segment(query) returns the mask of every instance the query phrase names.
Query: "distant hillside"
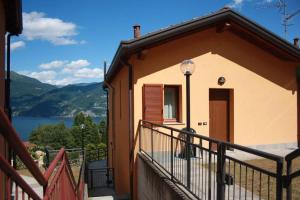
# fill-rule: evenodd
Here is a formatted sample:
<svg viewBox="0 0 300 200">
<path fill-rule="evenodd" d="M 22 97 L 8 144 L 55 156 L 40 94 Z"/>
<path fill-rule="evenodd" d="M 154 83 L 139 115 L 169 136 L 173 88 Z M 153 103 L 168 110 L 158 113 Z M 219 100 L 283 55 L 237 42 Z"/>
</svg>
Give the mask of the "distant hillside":
<svg viewBox="0 0 300 200">
<path fill-rule="evenodd" d="M 81 111 L 92 116 L 104 116 L 106 108 L 106 99 L 105 94 L 102 88 L 102 83 L 70 85 L 60 88 L 50 85 L 42 83 L 34 79 L 14 73 L 12 80 L 12 100 L 12 108 L 14 116 L 48 117 L 60 116 L 65 117 L 72 117 Z M 26 90 L 21 92 L 23 85 L 28 82 L 32 84 L 27 84 Z"/>
<path fill-rule="evenodd" d="M 43 94 L 47 92 L 56 88 L 57 87 L 49 84 L 46 84 L 41 82 L 36 79 L 25 76 L 12 71 L 11 74 L 11 87 L 13 88 L 11 91 L 12 98 L 13 97 L 28 96 L 38 96 Z"/>
</svg>

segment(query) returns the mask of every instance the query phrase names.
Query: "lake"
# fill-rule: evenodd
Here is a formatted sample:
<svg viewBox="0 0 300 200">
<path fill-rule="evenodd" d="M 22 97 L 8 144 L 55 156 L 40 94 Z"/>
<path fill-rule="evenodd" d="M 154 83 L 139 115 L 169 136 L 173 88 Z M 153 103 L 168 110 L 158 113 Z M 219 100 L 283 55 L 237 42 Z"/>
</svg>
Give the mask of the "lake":
<svg viewBox="0 0 300 200">
<path fill-rule="evenodd" d="M 33 129 L 37 128 L 39 125 L 50 124 L 55 124 L 63 122 L 66 126 L 70 128 L 73 124 L 73 118 L 47 118 L 27 117 L 13 117 L 12 121 L 14 127 L 18 133 L 21 139 L 24 141 L 28 140 L 29 136 Z M 93 119 L 95 123 L 99 123 L 100 122 L 100 118 L 93 118 Z"/>
</svg>

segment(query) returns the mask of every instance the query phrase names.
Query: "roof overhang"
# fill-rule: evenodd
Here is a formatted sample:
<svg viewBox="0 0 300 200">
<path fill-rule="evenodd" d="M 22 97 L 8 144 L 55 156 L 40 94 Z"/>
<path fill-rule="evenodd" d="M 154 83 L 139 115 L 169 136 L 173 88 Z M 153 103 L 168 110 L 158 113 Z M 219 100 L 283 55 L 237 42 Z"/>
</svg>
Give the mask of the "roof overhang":
<svg viewBox="0 0 300 200">
<path fill-rule="evenodd" d="M 143 36 L 139 38 L 121 42 L 114 57 L 111 65 L 106 75 L 106 79 L 109 83 L 122 67 L 122 60 L 126 60 L 133 54 L 145 49 L 153 47 L 167 42 L 214 26 L 218 27 L 224 23 L 228 23 L 232 24 L 228 30 L 247 40 L 255 41 L 262 48 L 283 59 L 293 61 L 300 62 L 300 50 L 288 42 L 261 26 L 229 8 L 226 8 L 207 16 L 199 18 L 155 32 Z"/>
<path fill-rule="evenodd" d="M 22 5 L 21 0 L 4 0 L 5 15 L 5 19 L 6 27 L 5 26 L 6 31 L 12 34 L 21 34 L 23 28 L 22 19 Z"/>
</svg>

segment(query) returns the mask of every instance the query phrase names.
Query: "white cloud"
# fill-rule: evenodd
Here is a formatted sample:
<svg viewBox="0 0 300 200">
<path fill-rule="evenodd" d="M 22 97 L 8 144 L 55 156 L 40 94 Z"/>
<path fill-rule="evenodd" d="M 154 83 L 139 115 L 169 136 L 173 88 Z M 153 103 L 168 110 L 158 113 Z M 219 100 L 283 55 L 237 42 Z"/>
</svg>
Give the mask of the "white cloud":
<svg viewBox="0 0 300 200">
<path fill-rule="evenodd" d="M 229 7 L 234 8 L 241 7 L 244 1 L 245 0 L 233 0 L 233 2 L 228 5 Z"/>
<path fill-rule="evenodd" d="M 58 69 L 60 68 L 64 70 L 62 71 L 68 73 L 72 73 L 75 71 L 73 70 L 79 69 L 81 68 L 90 66 L 90 62 L 87 60 L 83 59 L 79 59 L 79 60 L 70 61 L 64 60 L 56 60 L 46 63 L 41 63 L 39 67 L 43 69 Z"/>
<path fill-rule="evenodd" d="M 86 44 L 88 42 L 86 40 L 82 40 L 78 43 L 81 44 Z"/>
<path fill-rule="evenodd" d="M 38 79 L 42 82 L 51 84 L 56 85 L 65 85 L 79 83 L 99 82 L 103 77 L 103 69 L 95 67 L 90 67 L 91 63 L 87 60 L 83 59 L 80 59 L 71 61 L 63 60 L 54 60 L 50 62 L 40 64 L 39 67 L 42 71 L 29 72 L 31 71 L 20 71 L 19 73 Z"/>
<path fill-rule="evenodd" d="M 69 62 L 66 66 L 68 68 L 76 69 L 89 66 L 91 64 L 86 60 L 80 59 L 78 60 Z"/>
<path fill-rule="evenodd" d="M 67 77 L 65 78 L 59 79 L 49 80 L 47 83 L 54 85 L 67 85 L 77 83 L 79 79 L 71 77 Z"/>
<path fill-rule="evenodd" d="M 72 38 L 78 34 L 76 24 L 69 22 L 64 22 L 63 20 L 56 18 L 52 18 L 46 17 L 45 13 L 37 12 L 32 12 L 28 13 L 24 12 L 23 15 L 23 23 L 24 25 L 23 34 L 27 40 L 43 40 L 48 41 L 55 45 L 68 45 L 82 43 L 81 41 L 79 42 Z"/>
<path fill-rule="evenodd" d="M 33 78 L 37 79 L 42 82 L 47 83 L 51 82 L 51 80 L 55 79 L 55 78 L 57 74 L 55 71 L 49 71 L 33 72 L 24 71 L 22 72 L 18 72 L 20 73 Z"/>
<path fill-rule="evenodd" d="M 84 78 L 98 78 L 100 81 L 100 79 L 103 75 L 103 70 L 99 68 L 92 68 L 94 69 L 88 68 L 84 68 L 77 70 L 74 74 L 75 77 Z"/>
<path fill-rule="evenodd" d="M 44 63 L 40 64 L 40 68 L 45 69 L 54 69 L 62 67 L 67 63 L 67 61 L 55 60 L 53 61 L 52 61 L 48 63 Z"/>
<path fill-rule="evenodd" d="M 26 46 L 25 42 L 21 41 L 19 41 L 11 43 L 11 46 L 10 47 L 12 51 L 17 49 L 24 48 Z"/>
</svg>

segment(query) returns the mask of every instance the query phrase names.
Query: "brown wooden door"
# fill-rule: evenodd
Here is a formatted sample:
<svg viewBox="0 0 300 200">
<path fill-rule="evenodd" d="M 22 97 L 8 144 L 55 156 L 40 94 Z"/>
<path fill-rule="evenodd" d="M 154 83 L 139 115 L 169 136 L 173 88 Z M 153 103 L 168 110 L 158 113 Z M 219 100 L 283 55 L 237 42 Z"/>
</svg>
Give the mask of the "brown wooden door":
<svg viewBox="0 0 300 200">
<path fill-rule="evenodd" d="M 215 139 L 217 139 L 223 141 L 229 141 L 230 137 L 229 132 L 229 115 L 229 90 L 225 89 L 210 89 L 209 92 L 209 136 Z M 217 147 L 218 146 L 214 145 L 212 147 L 215 151 Z"/>
</svg>

